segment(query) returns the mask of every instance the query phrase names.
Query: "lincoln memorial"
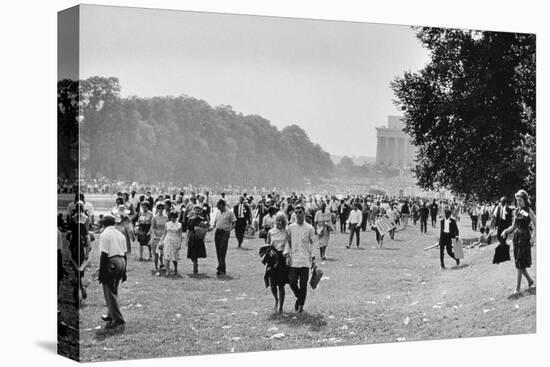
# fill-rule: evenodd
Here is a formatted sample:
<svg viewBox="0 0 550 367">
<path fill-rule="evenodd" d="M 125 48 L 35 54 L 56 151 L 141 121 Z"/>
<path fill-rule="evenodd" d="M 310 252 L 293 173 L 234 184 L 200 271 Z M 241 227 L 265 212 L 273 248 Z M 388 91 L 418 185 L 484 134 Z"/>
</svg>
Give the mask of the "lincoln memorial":
<svg viewBox="0 0 550 367">
<path fill-rule="evenodd" d="M 390 116 L 388 118 L 388 126 L 384 128 L 384 126 L 376 128 L 377 132 L 377 145 L 376 164 L 404 168 L 410 167 L 414 165 L 415 148 L 410 142 L 410 138 L 403 130 L 404 125 L 400 116 Z"/>
</svg>

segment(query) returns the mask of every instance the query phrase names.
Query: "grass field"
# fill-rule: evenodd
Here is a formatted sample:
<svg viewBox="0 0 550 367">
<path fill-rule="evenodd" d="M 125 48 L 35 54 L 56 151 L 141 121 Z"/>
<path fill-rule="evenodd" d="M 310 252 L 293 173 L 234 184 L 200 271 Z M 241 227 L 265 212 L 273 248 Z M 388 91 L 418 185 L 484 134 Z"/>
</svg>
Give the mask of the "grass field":
<svg viewBox="0 0 550 367">
<path fill-rule="evenodd" d="M 397 232 L 395 242 L 387 238 L 382 249 L 377 248 L 373 231 L 362 232 L 361 248 L 346 249 L 347 235 L 336 234 L 332 237 L 327 253 L 327 261 L 318 263 L 326 274 L 317 290 L 309 288 L 303 315 L 293 311 L 295 298 L 288 286 L 284 314 L 272 313 L 273 298 L 263 281 L 264 268 L 260 261 L 257 250 L 264 240 L 254 239 L 245 240 L 246 250 L 238 250 L 232 233 L 228 255 L 228 277 L 220 280 L 215 276 L 216 260 L 211 233 L 207 238 L 208 258 L 200 262 L 200 276 L 192 277 L 192 267 L 184 252 L 179 266 L 182 279 L 172 279 L 151 275 L 152 262 L 137 262 L 138 247 L 134 247 L 129 263 L 128 280 L 119 290 L 119 298 L 126 320 L 125 331 L 119 335 L 105 331 L 99 316 L 107 311 L 99 283 L 91 281 L 88 290 L 88 297 L 80 311 L 79 319 L 66 320 L 67 324 L 80 327 L 80 344 L 71 344 L 69 338 L 77 338 L 76 330 L 69 330 L 68 338 L 60 338 L 60 349 L 67 351 L 80 349 L 81 361 L 93 361 L 287 349 L 358 344 L 531 333 L 536 331 L 535 292 L 526 292 L 518 299 L 508 299 L 515 286 L 515 270 L 513 262 L 492 265 L 494 244 L 482 249 L 465 249 L 465 258 L 459 268 L 454 268 L 454 261 L 446 257 L 447 270 L 439 269 L 439 249 L 423 251 L 423 248 L 437 241 L 438 229 L 428 227 L 428 235 L 421 235 L 418 227 L 409 226 L 406 230 Z M 462 238 L 469 243 L 475 236 L 466 217 L 458 223 Z M 97 239 L 94 244 L 92 270 L 98 267 Z M 63 288 L 66 293 L 70 284 L 67 280 Z M 75 307 L 62 302 L 62 307 Z M 535 265 L 529 270 L 535 275 Z M 533 247 L 534 262 L 537 253 Z"/>
</svg>

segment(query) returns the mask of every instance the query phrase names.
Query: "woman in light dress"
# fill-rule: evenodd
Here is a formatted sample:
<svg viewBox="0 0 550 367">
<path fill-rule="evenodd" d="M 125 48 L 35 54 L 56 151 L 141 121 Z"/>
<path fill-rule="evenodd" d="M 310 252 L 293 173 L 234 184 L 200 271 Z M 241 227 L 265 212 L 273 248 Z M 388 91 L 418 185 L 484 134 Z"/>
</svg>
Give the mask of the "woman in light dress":
<svg viewBox="0 0 550 367">
<path fill-rule="evenodd" d="M 182 224 L 177 221 L 178 217 L 178 213 L 173 211 L 169 213 L 169 220 L 165 226 L 165 230 L 160 242 L 164 244 L 164 255 L 166 270 L 166 275 L 169 276 L 170 270 L 170 261 L 174 266 L 174 277 L 179 277 L 177 265 L 180 258 L 180 252 L 183 239 Z"/>
<path fill-rule="evenodd" d="M 322 260 L 326 260 L 326 249 L 328 245 L 330 237 L 330 233 L 333 229 L 333 224 L 334 214 L 327 210 L 326 209 L 327 204 L 323 201 L 321 204 L 320 208 L 316 213 L 314 219 L 314 227 L 318 240 L 320 252 L 320 256 Z"/>
<path fill-rule="evenodd" d="M 164 256 L 164 245 L 161 241 L 161 239 L 164 234 L 168 217 L 164 213 L 164 203 L 159 203 L 156 208 L 157 210 L 156 214 L 153 218 L 149 235 L 151 239 L 150 246 L 153 252 L 154 256 L 155 275 L 160 275 L 159 270 L 164 268 L 164 262 L 163 264 Z M 160 269 L 159 266 L 159 260 L 160 262 Z"/>
</svg>

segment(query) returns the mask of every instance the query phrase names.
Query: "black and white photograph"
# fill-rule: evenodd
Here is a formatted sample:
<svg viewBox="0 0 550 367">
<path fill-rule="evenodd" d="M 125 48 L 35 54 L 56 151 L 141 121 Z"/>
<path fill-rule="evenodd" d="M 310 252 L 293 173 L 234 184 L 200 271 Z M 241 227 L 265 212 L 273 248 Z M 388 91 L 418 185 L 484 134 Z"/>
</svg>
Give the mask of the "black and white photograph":
<svg viewBox="0 0 550 367">
<path fill-rule="evenodd" d="M 536 76 L 537 34 L 512 31 L 392 24 L 93 5 L 81 5 L 58 12 L 57 139 L 57 348 L 59 355 L 85 362 L 287 350 L 537 333 L 537 283 Z"/>
</svg>

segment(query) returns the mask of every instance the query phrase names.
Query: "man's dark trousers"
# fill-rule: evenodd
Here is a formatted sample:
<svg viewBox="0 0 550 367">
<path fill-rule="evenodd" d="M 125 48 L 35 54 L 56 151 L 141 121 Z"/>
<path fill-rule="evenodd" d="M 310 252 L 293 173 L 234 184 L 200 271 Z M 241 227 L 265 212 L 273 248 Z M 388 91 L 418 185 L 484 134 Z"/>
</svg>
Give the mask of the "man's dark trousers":
<svg viewBox="0 0 550 367">
<path fill-rule="evenodd" d="M 216 229 L 214 239 L 217 257 L 218 263 L 217 271 L 224 274 L 226 273 L 226 265 L 225 260 L 228 248 L 228 243 L 231 232 L 220 229 Z"/>
<path fill-rule="evenodd" d="M 309 275 L 309 267 L 290 267 L 289 272 L 289 276 L 290 286 L 293 292 L 297 299 L 299 305 L 304 305 L 307 293 L 307 287 Z"/>
</svg>

